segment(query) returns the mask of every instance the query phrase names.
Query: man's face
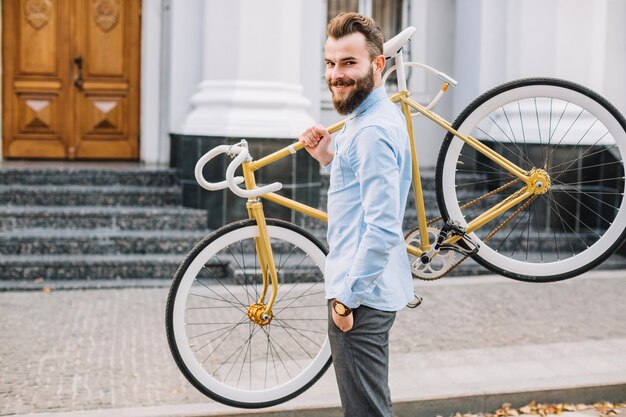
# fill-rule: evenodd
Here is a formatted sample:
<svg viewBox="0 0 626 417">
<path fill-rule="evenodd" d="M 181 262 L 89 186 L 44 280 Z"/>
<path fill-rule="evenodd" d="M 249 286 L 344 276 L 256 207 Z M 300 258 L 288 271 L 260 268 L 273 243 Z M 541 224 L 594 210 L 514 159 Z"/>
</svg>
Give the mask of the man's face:
<svg viewBox="0 0 626 417">
<path fill-rule="evenodd" d="M 365 37 L 363 34 L 357 32 L 340 38 L 328 38 L 325 45 L 326 79 L 331 92 L 334 106 L 338 113 L 344 115 L 350 114 L 369 94 L 379 82 L 379 77 L 375 79 L 374 66 L 370 58 Z"/>
</svg>

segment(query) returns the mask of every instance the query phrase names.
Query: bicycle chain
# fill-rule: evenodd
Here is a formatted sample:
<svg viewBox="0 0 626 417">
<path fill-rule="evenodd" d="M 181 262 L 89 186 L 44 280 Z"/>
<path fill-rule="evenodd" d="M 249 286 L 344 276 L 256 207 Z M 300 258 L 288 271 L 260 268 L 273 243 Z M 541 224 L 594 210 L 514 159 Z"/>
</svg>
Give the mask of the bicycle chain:
<svg viewBox="0 0 626 417">
<path fill-rule="evenodd" d="M 492 238 L 492 237 L 512 220 L 521 212 L 527 208 L 539 195 L 535 195 L 528 200 L 513 213 L 502 223 L 499 225 L 491 232 L 487 236 L 482 242 L 486 242 Z M 520 181 L 517 177 L 508 183 L 501 186 L 496 189 L 473 200 L 461 206 L 459 210 L 462 210 L 476 204 L 481 201 L 496 194 Z M 470 256 L 465 255 L 448 269 L 448 271 L 439 277 L 430 280 L 439 279 L 447 275 Z M 427 222 L 427 227 L 443 219 L 442 215 Z M 405 239 L 411 234 L 419 230 L 419 226 L 407 232 Z"/>
<path fill-rule="evenodd" d="M 500 230 L 507 224 L 516 217 L 519 213 L 527 208 L 539 195 L 535 195 L 528 200 L 517 210 L 508 218 L 489 234 L 482 242 L 486 242 L 490 239 Z M 445 276 L 461 264 L 464 260 L 468 258 L 467 255 L 463 257 L 456 263 L 443 275 L 441 277 Z"/>
</svg>

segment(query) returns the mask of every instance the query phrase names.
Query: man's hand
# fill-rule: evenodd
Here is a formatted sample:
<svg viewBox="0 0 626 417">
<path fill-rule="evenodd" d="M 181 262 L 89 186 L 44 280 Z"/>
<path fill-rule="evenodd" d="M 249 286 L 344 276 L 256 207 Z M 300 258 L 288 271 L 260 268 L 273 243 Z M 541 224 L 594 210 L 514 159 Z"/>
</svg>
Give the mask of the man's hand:
<svg viewBox="0 0 626 417">
<path fill-rule="evenodd" d="M 317 160 L 324 166 L 328 165 L 332 161 L 334 154 L 330 149 L 331 137 L 328 131 L 321 125 L 316 125 L 309 128 L 302 133 L 298 139 L 301 143 L 305 144 L 305 148 L 310 155 Z"/>
<path fill-rule="evenodd" d="M 351 330 L 354 324 L 354 314 L 352 313 L 344 317 L 338 315 L 332 308 L 332 315 L 333 321 L 338 328 L 343 332 L 347 332 Z"/>
</svg>

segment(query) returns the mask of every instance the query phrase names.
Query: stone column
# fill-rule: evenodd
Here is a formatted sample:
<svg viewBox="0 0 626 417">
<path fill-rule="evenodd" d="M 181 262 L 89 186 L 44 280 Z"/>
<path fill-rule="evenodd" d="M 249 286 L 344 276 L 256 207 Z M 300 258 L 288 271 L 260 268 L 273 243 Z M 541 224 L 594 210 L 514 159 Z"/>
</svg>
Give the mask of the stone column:
<svg viewBox="0 0 626 417">
<path fill-rule="evenodd" d="M 183 199 L 186 206 L 208 208 L 211 226 L 215 227 L 226 222 L 248 216 L 242 199 L 235 196 L 228 190 L 221 192 L 205 192 L 196 185 L 192 169 L 200 155 L 217 145 L 225 143 L 235 143 L 242 139 L 248 140 L 252 156 L 258 158 L 293 143 L 303 130 L 313 124 L 319 113 L 319 96 L 310 94 L 320 88 L 310 88 L 311 84 L 319 85 L 322 66 L 320 62 L 323 24 L 323 2 L 319 0 L 266 0 L 262 2 L 254 0 L 203 0 L 202 80 L 191 100 L 193 109 L 187 116 L 178 132 L 172 134 L 172 165 L 178 168 L 183 187 Z M 257 183 L 262 184 L 279 181 L 285 184 L 280 194 L 316 206 L 319 200 L 319 166 L 304 151 L 257 172 Z M 205 168 L 205 177 L 211 181 L 222 180 L 228 161 L 225 157 Z M 295 221 L 296 217 L 288 210 L 274 207 L 272 215 Z M 316 57 L 316 64 L 311 66 L 311 55 Z M 306 82 L 308 97 L 304 94 Z"/>
<path fill-rule="evenodd" d="M 542 76 L 562 78 L 580 83 L 597 91 L 613 101 L 624 103 L 625 82 L 615 75 L 622 72 L 626 61 L 623 57 L 624 27 L 617 23 L 626 17 L 626 7 L 620 0 L 556 0 L 548 2 L 540 0 L 457 0 L 456 27 L 455 75 L 461 84 L 455 91 L 455 111 L 459 111 L 479 94 L 503 82 L 525 77 Z"/>
<path fill-rule="evenodd" d="M 203 80 L 192 100 L 194 110 L 189 114 L 182 127 L 183 134 L 234 137 L 293 138 L 315 121 L 307 112 L 312 103 L 303 96 L 300 62 L 302 53 L 320 53 L 303 48 L 302 33 L 309 25 L 304 25 L 303 6 L 304 0 L 269 0 L 261 2 L 252 0 L 207 0 L 204 4 Z M 314 25 L 309 30 L 319 29 Z"/>
</svg>

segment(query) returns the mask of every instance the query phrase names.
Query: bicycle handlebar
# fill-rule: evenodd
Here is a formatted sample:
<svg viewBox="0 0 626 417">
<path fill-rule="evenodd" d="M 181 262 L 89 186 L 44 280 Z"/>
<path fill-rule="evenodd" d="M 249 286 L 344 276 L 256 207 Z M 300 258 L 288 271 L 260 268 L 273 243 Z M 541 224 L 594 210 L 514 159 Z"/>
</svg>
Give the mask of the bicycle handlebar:
<svg viewBox="0 0 626 417">
<path fill-rule="evenodd" d="M 226 172 L 226 182 L 233 193 L 244 198 L 254 198 L 266 193 L 275 192 L 281 189 L 283 185 L 279 182 L 275 182 L 268 185 L 251 190 L 247 190 L 240 188 L 237 184 L 236 179 L 242 177 L 234 177 L 235 170 L 247 159 L 250 157 L 248 149 L 242 146 L 233 146 L 230 152 L 239 154 L 228 166 Z"/>
<path fill-rule="evenodd" d="M 244 182 L 244 178 L 240 176 L 234 176 L 236 170 L 245 160 L 250 158 L 249 150 L 244 146 L 238 145 L 219 145 L 202 156 L 195 165 L 195 176 L 196 180 L 201 187 L 210 191 L 216 191 L 228 188 L 237 195 L 244 198 L 253 198 L 268 193 L 277 191 L 282 188 L 282 183 L 277 182 L 251 190 L 243 189 L 237 185 Z M 211 160 L 221 154 L 238 155 L 228 166 L 226 172 L 226 180 L 215 183 L 211 183 L 204 178 L 202 172 L 205 165 Z"/>
<path fill-rule="evenodd" d="M 202 156 L 196 163 L 194 172 L 195 174 L 195 178 L 199 185 L 203 188 L 210 191 L 216 191 L 231 187 L 226 180 L 215 183 L 208 182 L 203 176 L 202 172 L 204 167 L 210 160 L 219 155 L 225 153 L 229 153 L 231 150 L 231 146 L 227 145 L 219 145 Z M 244 178 L 240 176 L 232 179 L 234 184 L 239 184 L 243 182 Z"/>
</svg>

